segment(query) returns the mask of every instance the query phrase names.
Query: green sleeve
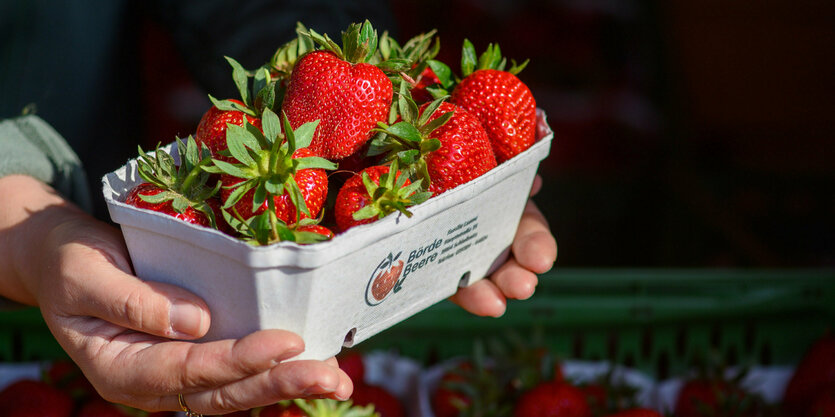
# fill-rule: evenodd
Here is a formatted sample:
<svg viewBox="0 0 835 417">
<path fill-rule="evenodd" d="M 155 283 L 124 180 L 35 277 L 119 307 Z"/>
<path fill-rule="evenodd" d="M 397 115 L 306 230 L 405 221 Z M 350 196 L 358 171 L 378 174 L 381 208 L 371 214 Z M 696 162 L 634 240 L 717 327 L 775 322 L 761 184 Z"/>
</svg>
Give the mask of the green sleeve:
<svg viewBox="0 0 835 417">
<path fill-rule="evenodd" d="M 0 121 L 0 177 L 15 174 L 28 175 L 49 184 L 64 196 L 89 212 L 92 208 L 88 183 L 80 160 L 61 135 L 42 119 L 34 115 L 26 115 Z"/>
</svg>

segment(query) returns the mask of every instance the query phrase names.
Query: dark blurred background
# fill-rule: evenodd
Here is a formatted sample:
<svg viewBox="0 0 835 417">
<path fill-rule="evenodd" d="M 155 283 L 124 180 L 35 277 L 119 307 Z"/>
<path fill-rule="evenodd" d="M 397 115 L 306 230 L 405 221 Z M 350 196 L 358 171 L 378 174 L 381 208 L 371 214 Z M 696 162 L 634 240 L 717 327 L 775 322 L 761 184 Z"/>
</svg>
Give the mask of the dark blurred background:
<svg viewBox="0 0 835 417">
<path fill-rule="evenodd" d="M 637 1 L 633 0 L 424 0 L 420 2 L 392 0 L 401 40 L 436 27 L 443 43 L 440 58 L 457 69 L 462 41 L 466 35 L 480 52 L 491 42 L 498 43 L 506 57 L 532 61 L 519 77 L 529 85 L 555 133 L 551 154 L 540 167 L 546 186 L 535 199 L 549 220 L 560 246 L 558 266 L 609 267 L 810 267 L 835 265 L 835 99 L 835 2 L 820 0 L 737 2 L 714 0 Z M 147 143 L 193 130 L 208 103 L 206 97 L 176 65 L 177 56 L 164 32 L 150 22 L 143 30 L 145 62 L 149 124 Z"/>
</svg>

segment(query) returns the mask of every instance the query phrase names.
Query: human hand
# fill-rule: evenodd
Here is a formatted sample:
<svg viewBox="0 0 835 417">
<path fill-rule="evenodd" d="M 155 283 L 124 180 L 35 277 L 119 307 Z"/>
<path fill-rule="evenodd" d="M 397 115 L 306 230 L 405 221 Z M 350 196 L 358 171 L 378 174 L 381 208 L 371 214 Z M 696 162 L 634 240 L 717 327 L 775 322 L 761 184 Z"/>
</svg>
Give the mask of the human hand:
<svg viewBox="0 0 835 417">
<path fill-rule="evenodd" d="M 483 279 L 469 286 L 458 290 L 450 299 L 466 310 L 476 315 L 498 317 L 505 314 L 507 299 L 526 299 L 532 296 L 538 281 L 537 274 L 542 274 L 550 270 L 557 258 L 557 244 L 545 218 L 533 202 L 529 200 L 525 208 L 511 247 L 511 254 L 507 261 L 502 265 L 487 279 Z M 537 174 L 529 196 L 534 196 L 542 188 L 542 178 Z"/>
<path fill-rule="evenodd" d="M 210 313 L 204 302 L 195 295 L 179 287 L 153 282 L 145 282 L 132 275 L 126 248 L 118 230 L 85 214 L 62 199 L 45 185 L 29 177 L 18 176 L 0 178 L 0 195 L 17 192 L 16 201 L 32 201 L 22 208 L 11 205 L 11 199 L 0 203 L 0 252 L 14 255 L 0 259 L 0 267 L 12 265 L 17 274 L 0 276 L 0 293 L 16 300 L 40 306 L 44 319 L 57 340 L 105 399 L 148 410 L 179 410 L 178 394 L 182 394 L 190 409 L 205 414 L 216 414 L 271 404 L 283 399 L 324 397 L 338 399 L 348 398 L 353 390 L 350 378 L 338 368 L 336 361 L 284 361 L 302 352 L 303 342 L 300 337 L 287 331 L 269 330 L 256 332 L 240 339 L 198 343 L 181 340 L 201 337 L 209 329 Z M 17 249 L 4 246 L 13 241 Z"/>
</svg>

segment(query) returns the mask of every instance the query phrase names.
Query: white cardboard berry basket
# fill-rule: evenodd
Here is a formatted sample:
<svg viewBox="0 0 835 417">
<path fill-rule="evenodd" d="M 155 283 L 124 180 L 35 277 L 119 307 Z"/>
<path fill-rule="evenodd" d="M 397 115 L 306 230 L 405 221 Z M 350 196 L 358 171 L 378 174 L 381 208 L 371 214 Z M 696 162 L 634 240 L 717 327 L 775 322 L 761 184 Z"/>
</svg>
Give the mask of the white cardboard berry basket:
<svg viewBox="0 0 835 417">
<path fill-rule="evenodd" d="M 537 142 L 529 149 L 478 178 L 412 208 L 413 217 L 394 214 L 372 224 L 355 227 L 327 242 L 304 246 L 287 241 L 265 247 L 255 247 L 213 230 L 185 223 L 165 215 L 127 205 L 122 202 L 128 191 L 142 180 L 137 174 L 135 159 L 103 178 L 103 191 L 112 221 L 120 224 L 136 274 L 143 279 L 178 285 L 204 298 L 211 311 L 212 323 L 203 341 L 241 337 L 256 330 L 274 328 L 292 331 L 304 338 L 306 349 L 297 359 L 325 359 L 338 353 L 343 346 L 351 346 L 454 294 L 459 287 L 470 285 L 488 274 L 506 258 L 540 161 L 548 156 L 553 135 L 542 109 L 537 110 Z M 390 291 L 372 290 L 374 280 L 402 262 L 402 271 Z"/>
</svg>

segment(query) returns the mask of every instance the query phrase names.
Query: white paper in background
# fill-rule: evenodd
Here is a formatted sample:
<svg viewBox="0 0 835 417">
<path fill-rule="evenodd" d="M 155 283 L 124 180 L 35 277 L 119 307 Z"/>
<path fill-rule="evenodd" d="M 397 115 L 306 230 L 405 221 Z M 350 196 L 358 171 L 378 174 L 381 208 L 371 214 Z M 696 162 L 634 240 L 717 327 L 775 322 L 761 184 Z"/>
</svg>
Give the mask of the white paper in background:
<svg viewBox="0 0 835 417">
<path fill-rule="evenodd" d="M 26 362 L 22 363 L 0 363 L 0 391 L 14 382 L 23 379 L 29 379 L 40 380 L 42 375 L 43 364 L 39 362 Z"/>
<path fill-rule="evenodd" d="M 421 367 L 416 361 L 399 356 L 394 353 L 382 351 L 375 351 L 362 355 L 365 366 L 365 382 L 369 384 L 379 386 L 384 388 L 400 399 L 408 417 L 420 417 L 417 408 L 413 406 L 417 402 L 418 383 Z"/>
</svg>

